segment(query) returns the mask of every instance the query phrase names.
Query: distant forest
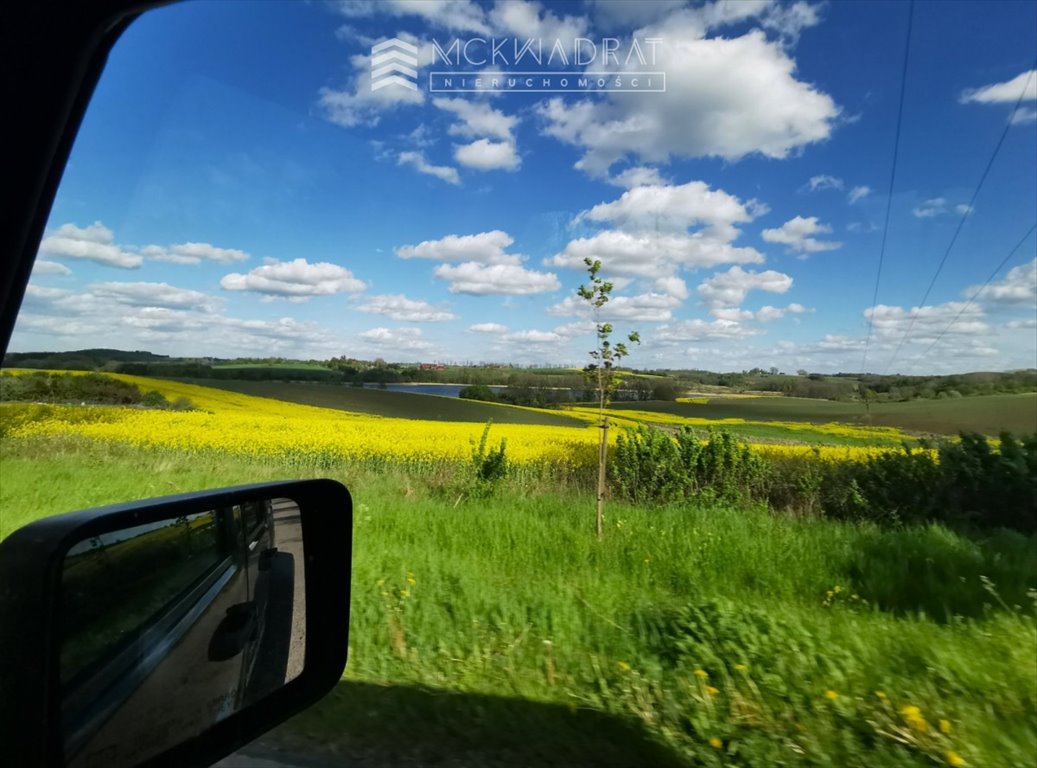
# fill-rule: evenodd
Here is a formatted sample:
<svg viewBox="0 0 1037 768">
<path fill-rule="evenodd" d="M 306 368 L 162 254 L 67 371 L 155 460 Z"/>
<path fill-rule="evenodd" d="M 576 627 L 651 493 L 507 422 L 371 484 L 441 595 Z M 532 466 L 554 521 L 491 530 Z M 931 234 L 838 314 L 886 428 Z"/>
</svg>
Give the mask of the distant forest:
<svg viewBox="0 0 1037 768">
<path fill-rule="evenodd" d="M 168 378 L 301 381 L 362 385 L 424 382 L 469 385 L 502 385 L 536 393 L 535 401 L 552 400 L 551 390 L 583 391 L 587 385 L 580 371 L 571 368 L 519 367 L 507 365 L 459 365 L 392 363 L 379 359 L 368 361 L 345 357 L 303 361 L 280 358 L 179 358 L 145 352 L 108 349 L 91 349 L 66 352 L 6 353 L 2 367 L 109 372 Z M 980 372 L 935 376 L 884 375 L 851 373 L 823 374 L 802 370 L 790 375 L 771 369 L 754 368 L 746 371 L 721 373 L 699 370 L 628 371 L 622 387 L 624 399 L 671 400 L 683 394 L 733 392 L 777 393 L 789 396 L 837 400 L 903 401 L 924 398 L 952 398 L 978 395 L 1037 392 L 1037 369 L 1002 372 Z"/>
</svg>

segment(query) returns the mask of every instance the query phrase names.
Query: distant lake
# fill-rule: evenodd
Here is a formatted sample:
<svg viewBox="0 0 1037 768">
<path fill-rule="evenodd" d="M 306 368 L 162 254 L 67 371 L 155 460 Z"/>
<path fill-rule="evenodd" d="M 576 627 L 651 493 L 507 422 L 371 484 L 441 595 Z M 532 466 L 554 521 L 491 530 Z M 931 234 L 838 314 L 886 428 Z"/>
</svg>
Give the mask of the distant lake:
<svg viewBox="0 0 1037 768">
<path fill-rule="evenodd" d="M 376 383 L 365 383 L 364 387 L 370 389 L 383 389 L 398 392 L 407 392 L 415 394 L 436 395 L 451 397 L 458 397 L 460 392 L 466 385 L 456 384 L 430 384 L 390 383 L 383 385 Z M 495 392 L 500 392 L 508 388 L 503 385 L 490 385 L 489 388 Z"/>
</svg>

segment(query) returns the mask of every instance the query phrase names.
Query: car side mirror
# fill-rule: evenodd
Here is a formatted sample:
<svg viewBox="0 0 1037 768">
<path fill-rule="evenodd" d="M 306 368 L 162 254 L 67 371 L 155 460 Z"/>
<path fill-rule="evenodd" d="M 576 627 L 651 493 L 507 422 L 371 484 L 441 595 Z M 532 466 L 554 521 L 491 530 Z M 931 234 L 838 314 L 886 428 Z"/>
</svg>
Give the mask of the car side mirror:
<svg viewBox="0 0 1037 768">
<path fill-rule="evenodd" d="M 351 558 L 352 502 L 346 487 L 329 479 L 244 486 L 111 506 L 47 518 L 23 527 L 0 544 L 0 765 L 48 768 L 123 768 L 210 765 L 319 699 L 337 684 L 346 666 Z"/>
</svg>

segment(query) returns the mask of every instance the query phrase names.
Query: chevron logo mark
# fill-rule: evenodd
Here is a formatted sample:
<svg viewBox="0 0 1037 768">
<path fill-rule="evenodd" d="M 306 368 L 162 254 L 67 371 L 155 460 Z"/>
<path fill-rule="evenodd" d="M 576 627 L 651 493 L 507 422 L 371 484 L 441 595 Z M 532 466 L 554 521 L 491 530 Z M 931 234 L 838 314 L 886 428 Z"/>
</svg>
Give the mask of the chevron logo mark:
<svg viewBox="0 0 1037 768">
<path fill-rule="evenodd" d="M 375 91 L 392 85 L 396 85 L 417 91 L 417 83 L 418 50 L 415 46 L 397 38 L 392 38 L 376 44 L 371 48 L 371 90 Z"/>
</svg>

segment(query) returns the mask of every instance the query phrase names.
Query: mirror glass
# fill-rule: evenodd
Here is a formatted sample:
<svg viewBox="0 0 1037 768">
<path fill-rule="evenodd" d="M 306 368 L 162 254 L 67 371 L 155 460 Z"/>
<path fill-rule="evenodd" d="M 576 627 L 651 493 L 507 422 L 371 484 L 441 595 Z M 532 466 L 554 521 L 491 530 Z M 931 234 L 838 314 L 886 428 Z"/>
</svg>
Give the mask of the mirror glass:
<svg viewBox="0 0 1037 768">
<path fill-rule="evenodd" d="M 298 505 L 289 499 L 277 498 L 242 503 L 106 533 L 74 544 L 65 556 L 62 580 L 60 673 L 65 764 L 82 768 L 132 766 L 201 732 L 218 721 L 272 693 L 302 672 L 305 646 L 305 600 L 302 532 Z"/>
</svg>

